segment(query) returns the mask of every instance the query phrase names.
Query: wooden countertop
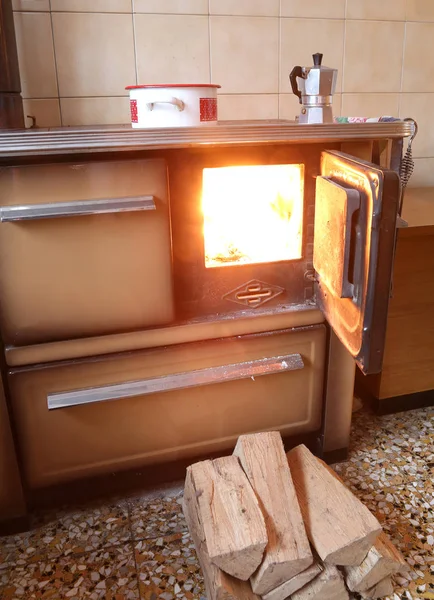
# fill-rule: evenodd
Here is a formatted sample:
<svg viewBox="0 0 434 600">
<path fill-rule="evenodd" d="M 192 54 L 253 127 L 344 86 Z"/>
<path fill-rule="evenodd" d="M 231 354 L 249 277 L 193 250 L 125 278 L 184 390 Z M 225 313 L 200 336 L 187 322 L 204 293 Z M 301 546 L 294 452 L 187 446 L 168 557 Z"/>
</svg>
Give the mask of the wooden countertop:
<svg viewBox="0 0 434 600">
<path fill-rule="evenodd" d="M 434 187 L 426 187 L 424 188 L 409 188 L 405 191 L 402 216 L 408 223 L 408 229 L 400 229 L 400 235 L 429 235 L 434 234 Z"/>
</svg>

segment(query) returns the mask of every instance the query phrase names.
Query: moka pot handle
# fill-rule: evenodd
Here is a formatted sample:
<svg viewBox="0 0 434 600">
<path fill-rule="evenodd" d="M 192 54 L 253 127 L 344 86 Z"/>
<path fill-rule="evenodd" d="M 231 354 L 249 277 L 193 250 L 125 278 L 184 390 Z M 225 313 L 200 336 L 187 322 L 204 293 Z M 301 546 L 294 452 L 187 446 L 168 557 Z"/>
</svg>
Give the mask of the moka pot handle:
<svg viewBox="0 0 434 600">
<path fill-rule="evenodd" d="M 299 98 L 299 103 L 301 104 L 302 103 L 301 94 L 300 90 L 298 89 L 296 77 L 302 77 L 302 67 L 300 66 L 295 66 L 292 70 L 289 76 L 290 81 L 293 93 Z"/>
</svg>

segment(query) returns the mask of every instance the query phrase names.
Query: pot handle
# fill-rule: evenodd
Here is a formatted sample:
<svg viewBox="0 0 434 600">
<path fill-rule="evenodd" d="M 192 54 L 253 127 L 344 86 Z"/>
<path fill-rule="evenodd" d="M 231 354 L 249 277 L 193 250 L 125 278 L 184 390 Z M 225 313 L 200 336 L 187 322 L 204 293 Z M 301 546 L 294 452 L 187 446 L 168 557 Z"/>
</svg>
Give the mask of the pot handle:
<svg viewBox="0 0 434 600">
<path fill-rule="evenodd" d="M 300 66 L 295 66 L 292 70 L 289 76 L 290 81 L 293 93 L 294 94 L 299 98 L 299 103 L 302 104 L 301 92 L 298 88 L 297 81 L 296 82 L 297 77 L 302 77 L 303 75 L 302 67 Z"/>
<path fill-rule="evenodd" d="M 173 97 L 171 98 L 173 99 L 164 101 L 164 100 L 145 103 L 149 111 L 153 111 L 155 104 L 170 104 L 176 107 L 179 112 L 183 111 L 185 107 L 185 103 L 181 100 L 177 98 Z"/>
</svg>

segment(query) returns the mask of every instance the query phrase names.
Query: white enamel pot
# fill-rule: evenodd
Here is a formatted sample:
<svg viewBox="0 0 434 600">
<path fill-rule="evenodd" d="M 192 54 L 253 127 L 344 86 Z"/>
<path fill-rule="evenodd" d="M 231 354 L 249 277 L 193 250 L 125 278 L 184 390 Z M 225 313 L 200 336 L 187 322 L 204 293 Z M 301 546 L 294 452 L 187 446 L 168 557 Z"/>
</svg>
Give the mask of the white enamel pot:
<svg viewBox="0 0 434 600">
<path fill-rule="evenodd" d="M 189 127 L 216 124 L 217 120 L 217 89 L 222 86 L 211 84 L 157 84 L 153 85 L 127 86 L 130 96 L 131 124 L 133 128 Z"/>
</svg>

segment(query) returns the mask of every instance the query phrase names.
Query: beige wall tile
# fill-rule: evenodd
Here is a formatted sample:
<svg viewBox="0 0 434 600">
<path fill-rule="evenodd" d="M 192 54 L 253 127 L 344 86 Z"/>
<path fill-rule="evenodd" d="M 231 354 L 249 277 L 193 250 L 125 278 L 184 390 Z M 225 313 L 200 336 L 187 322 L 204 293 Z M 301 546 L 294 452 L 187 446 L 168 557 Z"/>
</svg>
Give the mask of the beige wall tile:
<svg viewBox="0 0 434 600">
<path fill-rule="evenodd" d="M 116 13 L 131 13 L 132 9 L 132 0 L 51 0 L 51 10 L 54 11 L 90 12 L 109 13 L 113 12 Z"/>
<path fill-rule="evenodd" d="M 152 13 L 175 14 L 208 14 L 208 0 L 133 0 L 133 11 L 140 13 Z"/>
<path fill-rule="evenodd" d="M 405 0 L 347 0 L 347 6 L 346 17 L 349 19 L 362 19 L 385 20 L 405 20 Z"/>
<path fill-rule="evenodd" d="M 211 36 L 211 68 L 213 83 L 222 84 L 222 93 L 248 94 L 278 93 L 278 57 L 279 19 L 268 17 L 240 17 L 210 16 Z"/>
<path fill-rule="evenodd" d="M 404 23 L 398 22 L 374 21 L 360 21 L 352 20 L 346 23 L 343 92 L 399 92 L 401 84 L 401 60 L 404 37 Z"/>
<path fill-rule="evenodd" d="M 408 21 L 434 21 L 434 4 L 433 0 L 406 0 L 406 17 Z"/>
<path fill-rule="evenodd" d="M 59 101 L 56 97 L 56 99 L 23 99 L 23 105 L 26 127 L 32 127 L 33 122 L 30 116 L 34 117 L 36 121 L 36 127 L 46 128 L 47 127 L 56 127 L 61 125 Z"/>
<path fill-rule="evenodd" d="M 152 83 L 210 83 L 209 62 L 209 40 L 208 17 L 189 15 L 151 15 L 135 14 L 135 23 L 136 49 L 138 78 L 139 84 Z"/>
<path fill-rule="evenodd" d="M 136 80 L 134 62 L 133 29 L 131 16 L 118 14 L 68 13 L 52 13 L 60 96 L 112 96 L 126 94 L 125 86 L 134 84 Z"/>
<path fill-rule="evenodd" d="M 408 184 L 408 187 L 434 187 L 434 158 L 416 158 L 414 171 L 412 175 Z M 404 205 L 405 203 L 405 197 L 404 199 Z"/>
<path fill-rule="evenodd" d="M 431 49 L 434 38 L 434 23 L 407 23 L 404 56 L 403 79 L 402 92 L 434 92 L 434 55 Z"/>
<path fill-rule="evenodd" d="M 300 114 L 301 105 L 300 105 L 297 97 L 293 94 L 279 94 L 279 118 L 283 119 L 294 120 L 296 116 Z M 333 116 L 341 116 L 341 94 L 335 94 L 333 98 Z"/>
<path fill-rule="evenodd" d="M 345 0 L 281 0 L 281 16 L 286 17 L 315 18 L 345 18 Z"/>
<path fill-rule="evenodd" d="M 25 11 L 29 12 L 38 11 L 42 11 L 49 12 L 50 8 L 49 0 L 12 0 L 12 6 L 14 11 Z"/>
<path fill-rule="evenodd" d="M 65 126 L 71 126 L 109 124 L 119 124 L 130 123 L 129 98 L 125 97 L 104 97 L 100 98 L 61 98 L 62 124 Z"/>
<path fill-rule="evenodd" d="M 340 93 L 341 87 L 342 68 L 343 60 L 344 20 L 298 19 L 285 19 L 281 20 L 280 69 L 280 93 L 288 93 L 292 90 L 289 81 L 289 74 L 295 65 L 308 66 L 313 64 L 312 54 L 320 51 L 323 55 L 323 65 L 338 69 L 338 75 L 336 91 Z"/>
<path fill-rule="evenodd" d="M 400 118 L 412 117 L 418 122 L 418 133 L 413 143 L 413 155 L 419 157 L 434 157 L 434 129 L 432 123 L 432 109 L 434 101 L 434 93 L 420 94 L 402 94 L 400 102 Z"/>
<path fill-rule="evenodd" d="M 210 14 L 227 15 L 263 16 L 279 16 L 279 0 L 210 0 Z"/>
<path fill-rule="evenodd" d="M 250 94 L 252 95 L 219 95 L 218 100 L 218 117 L 220 120 L 278 119 L 278 94 L 260 95 Z"/>
<path fill-rule="evenodd" d="M 29 13 L 15 12 L 14 19 L 18 54 L 22 92 L 22 97 L 44 98 L 57 96 L 57 85 L 53 43 L 50 14 L 37 12 Z"/>
<path fill-rule="evenodd" d="M 342 115 L 355 117 L 359 116 L 364 117 L 391 116 L 398 117 L 399 111 L 399 94 L 373 94 L 366 93 L 362 94 L 342 94 Z"/>
</svg>

